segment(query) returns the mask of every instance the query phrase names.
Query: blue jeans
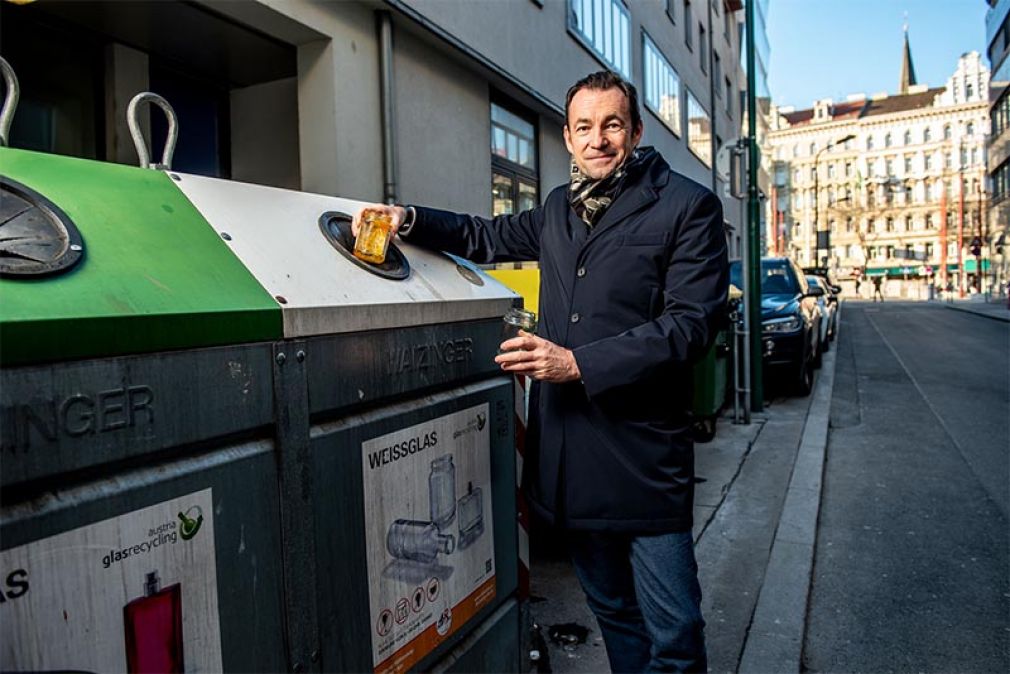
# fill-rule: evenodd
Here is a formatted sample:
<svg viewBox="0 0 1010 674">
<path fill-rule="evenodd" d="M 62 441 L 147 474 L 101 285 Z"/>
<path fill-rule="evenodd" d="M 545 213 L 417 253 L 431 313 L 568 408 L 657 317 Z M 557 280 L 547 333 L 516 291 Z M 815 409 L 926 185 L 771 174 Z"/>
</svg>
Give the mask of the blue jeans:
<svg viewBox="0 0 1010 674">
<path fill-rule="evenodd" d="M 597 619 L 606 646 L 611 668 L 615 674 L 633 672 L 705 672 L 707 668 L 703 621 L 700 608 L 701 594 L 691 532 L 656 535 L 632 535 L 605 533 L 573 532 L 569 539 L 572 561 L 590 607 Z"/>
</svg>

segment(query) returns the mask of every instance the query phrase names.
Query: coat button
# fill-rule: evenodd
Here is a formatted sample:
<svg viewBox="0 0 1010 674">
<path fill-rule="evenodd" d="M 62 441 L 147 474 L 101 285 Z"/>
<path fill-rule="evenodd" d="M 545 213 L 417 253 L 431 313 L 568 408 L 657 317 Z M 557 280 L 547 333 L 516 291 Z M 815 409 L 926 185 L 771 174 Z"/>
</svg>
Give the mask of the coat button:
<svg viewBox="0 0 1010 674">
<path fill-rule="evenodd" d="M 571 315 L 571 319 L 570 319 L 572 323 L 578 323 L 580 319 L 580 315 L 576 312 Z"/>
<path fill-rule="evenodd" d="M 578 277 L 580 278 L 585 277 L 586 273 L 586 271 L 585 267 L 579 267 L 576 272 Z"/>
</svg>

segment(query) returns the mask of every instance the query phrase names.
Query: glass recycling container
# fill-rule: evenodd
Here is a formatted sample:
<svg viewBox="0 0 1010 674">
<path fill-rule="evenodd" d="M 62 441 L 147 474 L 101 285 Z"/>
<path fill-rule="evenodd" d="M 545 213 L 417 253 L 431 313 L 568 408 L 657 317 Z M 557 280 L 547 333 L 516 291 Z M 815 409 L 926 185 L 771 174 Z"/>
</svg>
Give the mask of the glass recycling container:
<svg viewBox="0 0 1010 674">
<path fill-rule="evenodd" d="M 393 241 L 381 266 L 355 261 L 348 226 L 360 203 L 336 197 L 0 147 L 4 209 L 3 237 L 16 232 L 19 264 L 0 257 L 0 450 L 3 454 L 0 557 L 9 580 L 0 628 L 0 671 L 131 671 L 163 666 L 191 671 L 516 671 L 520 668 L 514 383 L 494 364 L 504 315 L 518 297 L 467 261 Z M 35 256 L 25 237 L 58 243 Z"/>
</svg>

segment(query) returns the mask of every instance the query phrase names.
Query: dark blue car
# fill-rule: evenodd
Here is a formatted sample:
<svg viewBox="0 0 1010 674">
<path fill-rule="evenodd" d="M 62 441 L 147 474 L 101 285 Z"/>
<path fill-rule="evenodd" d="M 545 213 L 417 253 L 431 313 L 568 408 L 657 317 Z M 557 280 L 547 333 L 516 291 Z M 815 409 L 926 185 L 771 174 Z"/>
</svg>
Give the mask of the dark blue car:
<svg viewBox="0 0 1010 674">
<path fill-rule="evenodd" d="M 814 370 L 819 349 L 819 318 L 816 298 L 824 293 L 821 287 L 808 285 L 805 276 L 795 262 L 787 258 L 763 258 L 761 262 L 761 313 L 763 340 L 763 361 L 766 371 L 773 377 L 782 377 L 797 394 L 807 395 L 812 387 Z M 741 261 L 735 261 L 731 263 L 731 283 L 743 290 Z"/>
</svg>

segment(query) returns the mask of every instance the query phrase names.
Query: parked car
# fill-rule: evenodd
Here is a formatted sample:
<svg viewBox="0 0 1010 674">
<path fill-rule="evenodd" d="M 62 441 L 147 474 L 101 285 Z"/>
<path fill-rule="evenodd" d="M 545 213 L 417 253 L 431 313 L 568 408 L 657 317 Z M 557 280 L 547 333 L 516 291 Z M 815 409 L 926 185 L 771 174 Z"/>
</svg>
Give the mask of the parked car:
<svg viewBox="0 0 1010 674">
<path fill-rule="evenodd" d="M 824 294 L 816 299 L 820 314 L 820 350 L 817 361 L 823 353 L 830 350 L 830 342 L 834 337 L 837 313 L 837 299 L 831 291 L 830 285 L 822 277 L 814 276 L 807 276 L 808 283 L 811 287 L 818 286 L 822 288 Z"/>
<path fill-rule="evenodd" d="M 824 295 L 824 289 L 818 285 L 810 286 L 800 268 L 790 258 L 763 258 L 761 262 L 761 305 L 763 344 L 763 362 L 769 380 L 781 378 L 799 395 L 809 394 L 813 384 L 813 372 L 818 353 L 820 331 L 817 298 Z M 743 289 L 741 261 L 733 261 L 731 265 L 731 284 Z"/>
</svg>

